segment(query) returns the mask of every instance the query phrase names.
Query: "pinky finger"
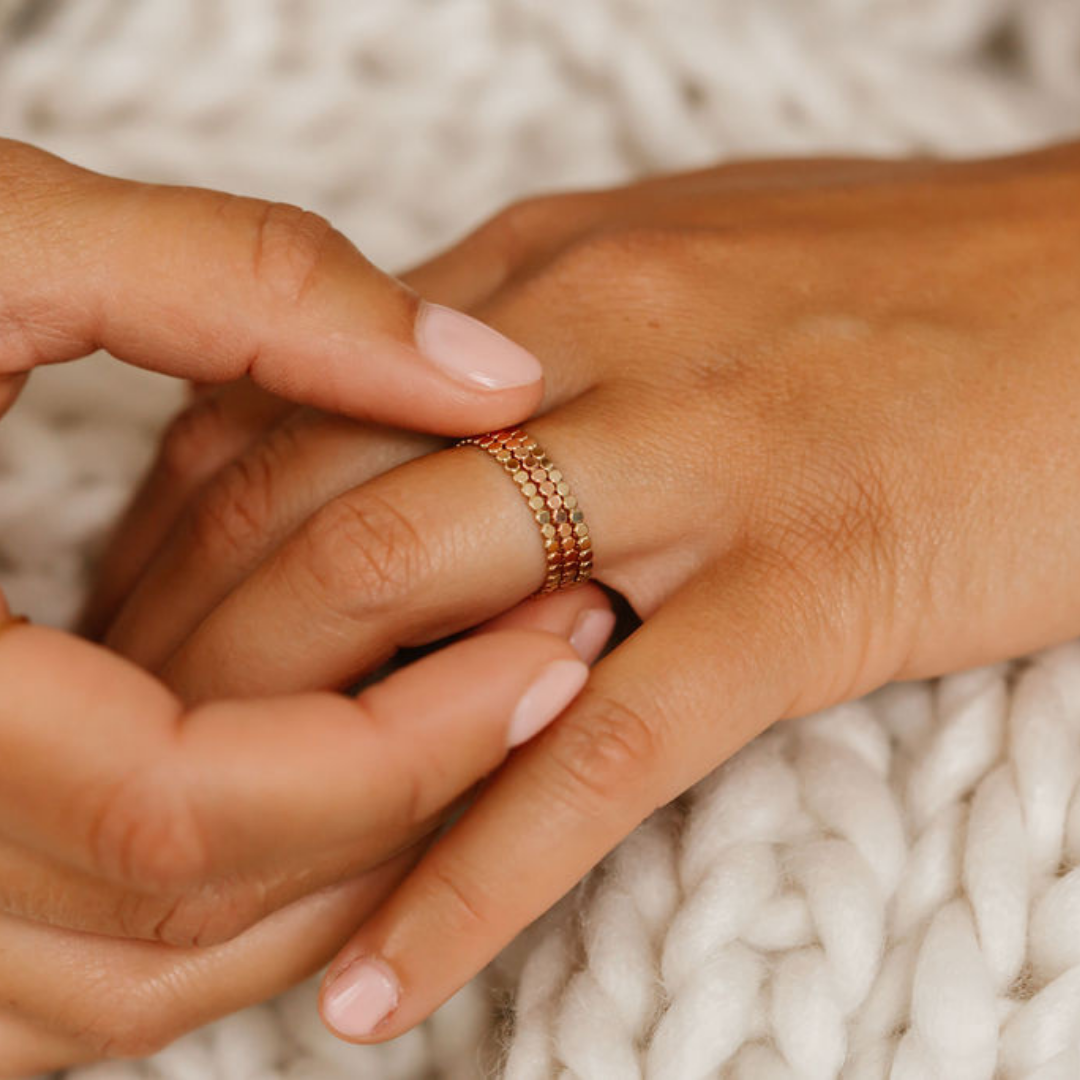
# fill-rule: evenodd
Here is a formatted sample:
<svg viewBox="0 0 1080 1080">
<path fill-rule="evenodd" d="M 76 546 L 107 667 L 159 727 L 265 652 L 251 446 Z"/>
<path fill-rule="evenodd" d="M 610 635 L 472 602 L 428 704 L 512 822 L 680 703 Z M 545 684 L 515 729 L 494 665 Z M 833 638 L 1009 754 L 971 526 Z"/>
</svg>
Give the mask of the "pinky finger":
<svg viewBox="0 0 1080 1080">
<path fill-rule="evenodd" d="M 95 1054 L 74 1040 L 57 1034 L 10 1011 L 0 1010 L 0 1080 L 22 1080 L 93 1060 Z"/>
</svg>

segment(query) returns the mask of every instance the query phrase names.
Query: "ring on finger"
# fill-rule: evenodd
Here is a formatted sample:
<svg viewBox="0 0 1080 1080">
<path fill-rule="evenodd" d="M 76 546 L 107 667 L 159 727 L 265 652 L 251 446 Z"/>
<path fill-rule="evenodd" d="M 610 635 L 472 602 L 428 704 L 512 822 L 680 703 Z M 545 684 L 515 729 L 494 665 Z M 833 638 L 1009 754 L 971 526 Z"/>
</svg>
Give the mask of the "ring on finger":
<svg viewBox="0 0 1080 1080">
<path fill-rule="evenodd" d="M 493 458 L 513 480 L 527 504 L 540 531 L 546 562 L 545 578 L 537 594 L 541 595 L 584 584 L 591 577 L 593 566 L 592 540 L 580 506 L 561 470 L 555 466 L 537 441 L 521 428 L 509 428 L 461 439 L 458 445 L 476 446 Z"/>
</svg>

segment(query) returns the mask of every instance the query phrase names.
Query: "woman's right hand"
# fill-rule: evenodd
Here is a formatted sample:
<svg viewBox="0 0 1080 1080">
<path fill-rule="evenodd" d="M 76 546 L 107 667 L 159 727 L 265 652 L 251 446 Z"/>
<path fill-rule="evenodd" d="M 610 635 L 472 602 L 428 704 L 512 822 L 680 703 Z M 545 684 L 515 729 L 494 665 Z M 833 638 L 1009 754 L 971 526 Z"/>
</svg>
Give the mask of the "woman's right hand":
<svg viewBox="0 0 1080 1080">
<path fill-rule="evenodd" d="M 389 677 L 353 700 L 332 693 L 206 704 L 191 711 L 147 672 L 94 644 L 14 620 L 0 594 L 0 1076 L 16 1077 L 109 1056 L 142 1055 L 199 1024 L 280 991 L 322 965 L 415 860 L 417 845 L 475 783 L 503 760 L 512 744 L 544 724 L 580 687 L 586 669 L 568 641 L 580 615 L 607 603 L 594 588 L 531 606 Z M 134 184 L 86 172 L 23 144 L 0 140 L 0 412 L 10 404 L 33 366 L 76 358 L 100 346 L 131 363 L 203 382 L 229 382 L 244 374 L 283 398 L 447 435 L 523 418 L 540 398 L 539 368 L 529 355 L 467 317 L 422 303 L 408 288 L 379 272 L 322 220 L 292 208 L 206 191 Z"/>
</svg>

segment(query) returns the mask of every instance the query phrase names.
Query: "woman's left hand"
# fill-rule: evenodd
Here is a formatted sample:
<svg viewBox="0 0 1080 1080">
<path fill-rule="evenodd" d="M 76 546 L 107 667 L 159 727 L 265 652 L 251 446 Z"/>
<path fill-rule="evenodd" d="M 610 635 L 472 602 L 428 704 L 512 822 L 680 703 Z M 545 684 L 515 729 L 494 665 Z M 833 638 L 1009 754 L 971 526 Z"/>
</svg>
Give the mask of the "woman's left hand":
<svg viewBox="0 0 1080 1080">
<path fill-rule="evenodd" d="M 1075 364 L 1080 333 L 1080 151 L 1064 150 L 978 163 L 777 162 L 736 166 L 602 193 L 537 200 L 512 209 L 412 281 L 424 293 L 424 274 L 486 282 L 470 309 L 546 361 L 544 414 L 528 426 L 577 492 L 595 543 L 596 576 L 628 597 L 645 625 L 599 664 L 586 691 L 544 735 L 512 756 L 460 821 L 432 848 L 332 965 L 321 1006 L 331 1028 L 354 1041 L 388 1038 L 419 1022 L 656 807 L 683 791 L 770 723 L 861 694 L 893 678 L 916 678 L 1021 653 L 1080 632 L 1080 565 L 1071 556 L 1080 521 L 1080 381 Z M 158 670 L 186 697 L 336 685 L 400 645 L 435 640 L 503 610 L 538 588 L 545 567 L 536 527 L 510 479 L 485 454 L 467 446 L 417 457 L 426 447 L 307 412 L 277 422 L 195 495 L 180 525 L 147 565 L 107 640 Z M 144 536 L 170 532 L 162 523 L 149 513 L 138 526 Z"/>
</svg>

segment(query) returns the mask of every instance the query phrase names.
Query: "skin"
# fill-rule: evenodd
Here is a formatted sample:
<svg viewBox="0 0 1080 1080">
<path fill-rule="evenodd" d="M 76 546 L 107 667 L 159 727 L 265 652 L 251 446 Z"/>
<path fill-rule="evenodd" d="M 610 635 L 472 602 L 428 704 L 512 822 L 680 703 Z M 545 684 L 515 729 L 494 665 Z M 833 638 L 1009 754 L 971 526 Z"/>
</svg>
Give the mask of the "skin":
<svg viewBox="0 0 1080 1080">
<path fill-rule="evenodd" d="M 189 705 L 149 672 L 97 644 L 15 620 L 0 594 L 0 1076 L 22 1076 L 99 1058 L 148 1054 L 193 1027 L 284 989 L 324 965 L 415 861 L 443 820 L 509 754 L 509 720 L 522 697 L 554 662 L 577 669 L 600 650 L 603 634 L 570 644 L 581 615 L 591 611 L 610 630 L 608 601 L 594 588 L 518 608 L 350 698 L 330 691 Z M 422 355 L 411 330 L 421 299 L 404 284 L 379 272 L 325 223 L 299 210 L 211 192 L 133 184 L 86 172 L 23 144 L 0 141 L 0 413 L 11 404 L 33 366 L 73 359 L 101 346 L 131 363 L 212 384 L 245 379 L 275 393 L 237 411 L 250 440 L 266 422 L 303 402 L 382 422 L 414 422 L 442 433 L 468 431 L 481 416 L 517 420 L 538 400 L 540 383 L 497 391 L 452 380 Z"/>
<path fill-rule="evenodd" d="M 744 163 L 603 192 L 543 198 L 513 207 L 409 279 L 419 293 L 456 302 L 543 358 L 545 397 L 529 428 L 572 483 L 594 537 L 597 577 L 626 596 L 645 623 L 597 666 L 587 688 L 556 722 L 500 769 L 460 820 L 424 854 L 335 959 L 327 979 L 372 956 L 400 982 L 398 1007 L 363 1041 L 394 1037 L 424 1018 L 641 821 L 779 719 L 811 713 L 894 680 L 923 678 L 1024 653 L 1080 634 L 1080 568 L 1071 553 L 1080 518 L 1080 377 L 1080 147 L 1072 145 L 1012 158 L 962 163 L 832 160 Z M 116 542 L 119 553 L 137 536 L 140 565 L 110 563 L 89 615 L 111 646 L 155 671 L 184 699 L 341 685 L 400 645 L 434 641 L 518 603 L 543 577 L 536 530 L 503 472 L 473 448 L 439 449 L 302 410 L 275 417 L 237 454 L 237 413 L 254 408 L 249 387 L 233 387 L 216 396 L 204 460 L 166 490 L 143 495 Z"/>
<path fill-rule="evenodd" d="M 417 294 L 468 309 L 542 357 L 547 375 L 539 416 L 529 426 L 571 480 L 593 530 L 599 578 L 627 595 L 645 624 L 598 665 L 587 689 L 551 727 L 498 768 L 460 819 L 393 881 L 354 877 L 365 899 L 341 901 L 361 928 L 331 964 L 331 977 L 360 956 L 378 956 L 402 984 L 399 1006 L 370 1038 L 391 1037 L 419 1021 L 643 818 L 777 719 L 816 710 L 895 678 L 918 678 L 1027 651 L 1080 631 L 1075 568 L 1068 556 L 1080 503 L 1072 452 L 1080 387 L 1073 377 L 1080 334 L 1080 153 L 1069 146 L 1040 155 L 961 165 L 838 161 L 749 163 L 610 192 L 545 199 L 516 207 L 408 279 Z M 170 689 L 97 650 L 95 683 L 111 696 L 130 678 L 164 710 L 154 727 L 170 732 L 185 706 L 216 721 L 194 725 L 223 742 L 157 737 L 202 748 L 198 769 L 242 797 L 216 800 L 217 872 L 233 883 L 260 851 L 257 826 L 234 819 L 237 807 L 264 810 L 260 775 L 297 780 L 291 757 L 306 748 L 274 703 L 219 705 L 220 695 L 309 691 L 340 716 L 341 699 L 322 696 L 402 645 L 436 640 L 509 608 L 534 590 L 543 571 L 534 529 L 505 475 L 474 449 L 430 449 L 385 431 L 280 408 L 242 385 L 203 395 L 196 407 L 201 438 L 173 434 L 154 481 L 166 489 L 139 499 L 117 549 L 89 616 L 111 645 L 158 673 Z M 195 1022 L 276 990 L 306 966 L 212 968 L 212 949 L 238 949 L 248 933 L 274 935 L 277 915 L 241 909 L 232 923 L 185 945 L 205 981 L 126 968 L 83 1053 L 138 1052 L 132 1028 L 156 1044 Z M 61 964 L 29 964 L 37 938 L 19 954 L 36 985 L 6 987 L 11 1038 L 73 1039 L 88 1017 L 59 1017 L 83 982 Z M 306 824 L 339 840 L 328 852 L 298 828 L 286 848 L 308 873 L 348 874 L 350 845 L 338 832 L 396 797 L 380 769 L 379 802 L 342 813 L 346 792 L 288 790 Z M 56 804 L 18 809 L 9 828 L 76 872 L 90 863 L 69 832 L 78 814 L 49 822 Z M 439 774 L 465 734 L 409 741 L 419 775 Z M 171 880 L 173 905 L 197 907 L 206 883 Z M 0 648 L 41 649 L 40 630 L 12 628 Z M 325 767 L 357 790 L 355 758 L 335 754 Z M 496 668 L 452 665 L 439 676 L 488 681 Z M 109 945 L 141 949 L 156 945 L 116 925 Z M 162 860 L 144 856 L 143 876 L 161 893 Z M 192 776 L 168 758 L 152 777 Z M 106 744 L 141 747 L 139 726 Z M 229 739 L 258 721 L 268 726 L 257 739 Z M 47 913 L 27 932 L 63 931 Z M 95 744 L 80 715 L 81 757 Z M 51 666 L 39 686 L 59 693 Z M 317 910 L 307 931 L 331 922 Z"/>
</svg>

